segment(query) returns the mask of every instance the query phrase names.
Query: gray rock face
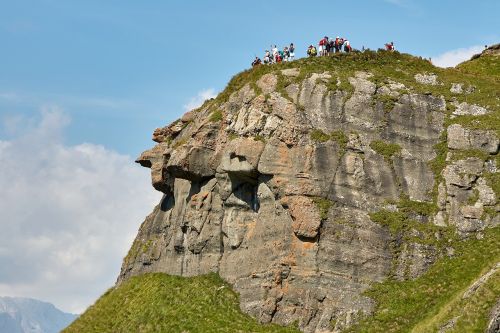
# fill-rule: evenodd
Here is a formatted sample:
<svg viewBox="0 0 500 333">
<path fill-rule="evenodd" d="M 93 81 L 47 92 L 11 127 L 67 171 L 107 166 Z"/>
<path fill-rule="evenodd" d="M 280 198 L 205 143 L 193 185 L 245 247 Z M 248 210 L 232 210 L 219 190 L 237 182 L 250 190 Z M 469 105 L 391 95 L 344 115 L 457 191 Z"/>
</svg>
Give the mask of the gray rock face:
<svg viewBox="0 0 500 333">
<path fill-rule="evenodd" d="M 453 115 L 471 115 L 475 116 L 482 115 L 489 113 L 489 111 L 485 108 L 477 105 L 471 104 L 465 103 L 467 102 L 463 102 L 459 104 L 455 104 L 456 108 L 453 112 Z"/>
<path fill-rule="evenodd" d="M 447 128 L 448 147 L 452 149 L 464 150 L 471 149 L 479 149 L 491 154 L 495 154 L 498 152 L 499 140 L 493 131 L 471 130 L 464 128 L 458 124 L 453 124 Z"/>
<path fill-rule="evenodd" d="M 153 187 L 165 193 L 161 202 L 145 220 L 123 265 L 118 282 L 143 272 L 161 272 L 186 276 L 217 272 L 239 292 L 242 310 L 263 321 L 287 325 L 297 321 L 304 332 L 336 332 L 351 325 L 358 317 L 373 310 L 373 301 L 362 294 L 373 282 L 382 281 L 391 274 L 401 279 L 414 278 L 424 273 L 439 255 L 436 247 L 416 242 L 404 244 L 400 254 L 394 254 L 390 244 L 398 240 L 386 228 L 372 221 L 368 214 L 387 207 L 387 201 L 396 201 L 403 195 L 414 201 L 433 202 L 432 192 L 436 185 L 439 190 L 437 216 L 421 219 L 421 223 L 456 226 L 464 235 L 480 230 L 488 224 L 483 217 L 484 207 L 496 205 L 496 195 L 484 179 L 486 165 L 482 160 L 470 159 L 450 162 L 443 171 L 443 183 L 437 184 L 428 163 L 437 156 L 433 146 L 440 142 L 446 111 L 445 98 L 408 92 L 402 84 L 393 81 L 383 89 L 377 89 L 370 73 L 358 72 L 348 80 L 353 94 L 328 88 L 327 83 L 335 79 L 335 73 L 315 73 L 299 83 L 295 82 L 284 87 L 287 97 L 277 91 L 278 75 L 265 74 L 256 82 L 258 93 L 249 83 L 218 105 L 215 101 L 169 126 L 155 131 L 154 137 L 158 144 L 140 156 L 136 162 L 151 169 Z M 490 153 L 498 151 L 498 140 L 493 132 L 480 134 L 454 125 L 448 128 L 448 146 L 452 149 L 478 148 Z M 373 141 L 388 142 L 401 148 L 397 154 L 385 156 L 370 147 Z M 316 141 L 310 136 L 312 131 L 344 133 L 345 141 L 334 138 Z M 376 94 L 386 94 L 398 99 L 389 113 L 376 99 Z M 210 121 L 210 115 L 216 109 L 223 113 L 222 121 Z M 300 73 L 295 70 L 285 70 L 281 75 L 294 78 Z M 472 204 L 468 202 L 474 190 L 478 190 L 478 201 Z M 422 77 L 432 85 L 438 79 Z"/>
<path fill-rule="evenodd" d="M 437 75 L 435 74 L 416 74 L 415 76 L 415 80 L 419 83 L 427 85 L 437 85 L 439 84 Z"/>
</svg>

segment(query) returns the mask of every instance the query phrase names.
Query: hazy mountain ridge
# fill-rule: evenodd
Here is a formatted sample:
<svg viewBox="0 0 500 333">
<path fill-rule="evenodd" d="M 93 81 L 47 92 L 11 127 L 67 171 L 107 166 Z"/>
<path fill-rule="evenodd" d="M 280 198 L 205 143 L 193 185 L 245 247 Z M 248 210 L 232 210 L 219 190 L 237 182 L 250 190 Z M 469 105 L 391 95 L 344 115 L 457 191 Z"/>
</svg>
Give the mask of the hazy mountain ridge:
<svg viewBox="0 0 500 333">
<path fill-rule="evenodd" d="M 10 297 L 0 297 L 0 333 L 55 333 L 59 332 L 77 318 L 77 315 L 63 312 L 50 303 L 28 298 Z"/>
</svg>

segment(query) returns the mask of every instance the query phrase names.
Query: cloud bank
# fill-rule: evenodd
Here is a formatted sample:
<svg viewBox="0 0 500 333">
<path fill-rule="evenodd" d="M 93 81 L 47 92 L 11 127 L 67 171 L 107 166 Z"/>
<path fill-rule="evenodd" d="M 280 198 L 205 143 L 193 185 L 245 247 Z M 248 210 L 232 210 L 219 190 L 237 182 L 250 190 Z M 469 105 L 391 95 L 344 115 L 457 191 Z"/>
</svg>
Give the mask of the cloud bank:
<svg viewBox="0 0 500 333">
<path fill-rule="evenodd" d="M 138 167 L 129 156 L 119 154 L 102 146 L 86 143 L 70 146 L 64 144 L 64 128 L 70 121 L 63 111 L 55 107 L 43 108 L 39 118 L 10 121 L 6 119 L 0 119 L 0 125 L 8 127 L 13 139 L 0 141 L 0 295 L 31 297 L 51 302 L 63 310 L 78 313 L 94 302 L 105 290 L 113 285 L 121 264 L 142 220 L 161 196 L 151 188 L 148 170 Z"/>
<path fill-rule="evenodd" d="M 200 91 L 197 95 L 191 98 L 188 103 L 184 105 L 185 112 L 186 111 L 187 111 L 197 108 L 202 105 L 205 100 L 216 97 L 217 95 L 214 89 L 210 88 L 205 90 Z"/>
<path fill-rule="evenodd" d="M 460 63 L 468 60 L 475 54 L 481 53 L 484 49 L 484 46 L 477 45 L 466 48 L 461 48 L 449 51 L 437 56 L 432 59 L 432 63 L 437 66 L 442 67 L 454 67 Z"/>
</svg>

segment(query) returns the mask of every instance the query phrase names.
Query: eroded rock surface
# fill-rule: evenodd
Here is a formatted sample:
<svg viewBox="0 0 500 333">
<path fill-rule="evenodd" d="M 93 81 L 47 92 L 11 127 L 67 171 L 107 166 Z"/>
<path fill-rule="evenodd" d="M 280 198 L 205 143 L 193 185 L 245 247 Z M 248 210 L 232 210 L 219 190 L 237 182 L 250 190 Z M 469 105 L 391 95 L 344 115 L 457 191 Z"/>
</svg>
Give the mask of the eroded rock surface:
<svg viewBox="0 0 500 333">
<path fill-rule="evenodd" d="M 186 276 L 217 272 L 240 293 L 241 308 L 264 323 L 271 322 L 287 325 L 297 321 L 304 332 L 337 332 L 349 326 L 359 317 L 373 311 L 373 301 L 362 294 L 371 284 L 391 276 L 401 279 L 418 277 L 442 254 L 433 246 L 417 240 L 423 236 L 416 232 L 412 237 L 413 241 L 402 245 L 400 254 L 393 251 L 393 243 L 403 241 L 385 227 L 372 221 L 369 214 L 387 208 L 387 201 L 397 201 L 402 196 L 422 203 L 431 203 L 436 199 L 437 213 L 433 216 L 414 216 L 420 223 L 455 227 L 463 235 L 478 232 L 494 222 L 494 217 L 485 218 L 485 211 L 496 208 L 497 199 L 485 176 L 493 167 L 478 158 L 450 160 L 442 173 L 442 181 L 438 184 L 429 163 L 437 157 L 434 146 L 441 141 L 442 133 L 447 131 L 449 150 L 479 149 L 488 154 L 497 154 L 499 141 L 494 132 L 469 130 L 459 125 L 444 127 L 446 104 L 444 97 L 411 93 L 400 83 L 392 81 L 379 90 L 368 72 L 358 72 L 348 79 L 353 93 L 332 89 L 326 84 L 336 78 L 334 73 L 314 73 L 299 83 L 293 81 L 277 92 L 279 75 L 265 74 L 253 85 L 247 84 L 223 102 L 214 100 L 169 126 L 155 130 L 153 138 L 158 144 L 140 156 L 136 162 L 151 169 L 153 187 L 164 193 L 162 200 L 142 225 L 133 246 L 123 264 L 119 282 L 133 275 L 149 272 L 161 272 Z M 398 153 L 388 156 L 371 148 L 374 141 L 384 141 L 400 147 Z M 381 94 L 396 98 L 394 105 L 388 112 L 376 98 Z M 422 75 L 415 79 L 424 84 L 438 84 L 436 75 Z M 296 79 L 300 70 L 283 70 L 281 75 Z M 311 131 L 318 131 L 328 136 L 323 140 L 314 139 Z M 345 140 L 338 136 L 329 138 L 329 133 L 344 133 Z M 222 113 L 222 120 L 212 119 L 214 112 Z M 432 196 L 435 188 L 438 192 L 437 199 Z"/>
</svg>

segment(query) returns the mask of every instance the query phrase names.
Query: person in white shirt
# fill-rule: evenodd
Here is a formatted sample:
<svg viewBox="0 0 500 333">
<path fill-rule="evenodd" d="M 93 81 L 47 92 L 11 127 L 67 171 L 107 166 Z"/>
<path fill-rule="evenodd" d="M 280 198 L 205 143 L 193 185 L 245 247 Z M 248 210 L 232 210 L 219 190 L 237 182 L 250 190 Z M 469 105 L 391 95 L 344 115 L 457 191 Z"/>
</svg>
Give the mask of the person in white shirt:
<svg viewBox="0 0 500 333">
<path fill-rule="evenodd" d="M 351 48 L 349 40 L 345 39 L 344 42 L 344 51 L 348 53 L 351 51 Z"/>
</svg>

